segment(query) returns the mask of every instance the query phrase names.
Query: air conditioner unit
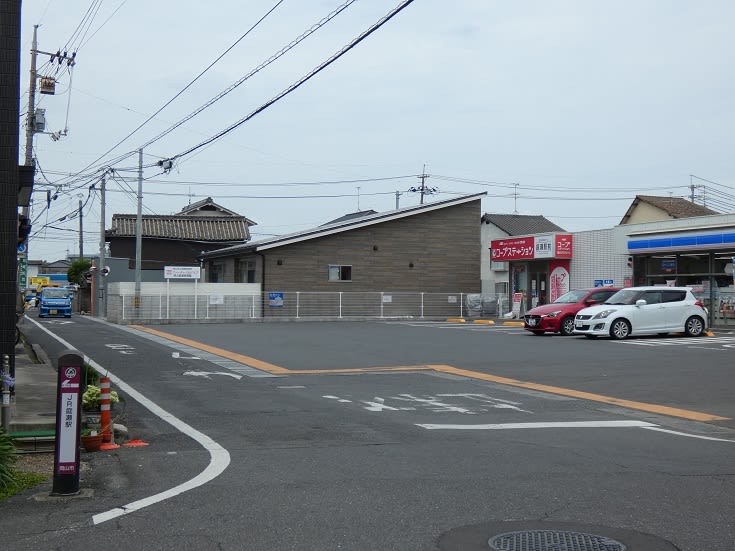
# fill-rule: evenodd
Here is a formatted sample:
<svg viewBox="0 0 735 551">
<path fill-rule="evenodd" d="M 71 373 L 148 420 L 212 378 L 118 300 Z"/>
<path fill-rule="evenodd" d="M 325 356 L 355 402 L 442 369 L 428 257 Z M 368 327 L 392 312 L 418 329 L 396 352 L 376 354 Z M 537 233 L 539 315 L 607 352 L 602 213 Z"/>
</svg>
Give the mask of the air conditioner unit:
<svg viewBox="0 0 735 551">
<path fill-rule="evenodd" d="M 491 261 L 491 270 L 496 271 L 508 271 L 509 267 L 509 263 L 507 261 L 503 262 L 501 262 Z"/>
</svg>

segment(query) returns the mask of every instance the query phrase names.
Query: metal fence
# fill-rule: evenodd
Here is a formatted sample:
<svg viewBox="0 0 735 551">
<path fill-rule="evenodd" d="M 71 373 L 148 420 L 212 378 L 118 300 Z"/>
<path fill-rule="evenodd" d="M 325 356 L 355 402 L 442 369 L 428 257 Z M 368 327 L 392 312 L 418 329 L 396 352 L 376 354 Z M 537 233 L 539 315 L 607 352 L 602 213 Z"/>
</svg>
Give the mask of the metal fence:
<svg viewBox="0 0 735 551">
<path fill-rule="evenodd" d="M 107 309 L 107 320 L 119 323 L 142 322 L 204 321 L 302 319 L 370 319 L 393 318 L 416 319 L 438 319 L 450 317 L 469 317 L 498 316 L 502 314 L 504 297 L 481 297 L 477 294 L 458 293 L 388 292 L 265 292 L 257 294 L 231 295 L 217 295 L 211 294 L 189 295 L 173 294 L 141 295 L 137 302 L 135 295 L 108 296 Z"/>
</svg>

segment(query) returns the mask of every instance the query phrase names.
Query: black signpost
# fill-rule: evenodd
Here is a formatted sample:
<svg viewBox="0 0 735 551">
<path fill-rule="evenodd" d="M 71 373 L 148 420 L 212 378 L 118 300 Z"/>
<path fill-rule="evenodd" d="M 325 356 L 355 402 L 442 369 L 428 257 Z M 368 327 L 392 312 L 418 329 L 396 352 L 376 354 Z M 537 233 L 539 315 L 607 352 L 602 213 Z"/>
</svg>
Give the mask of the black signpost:
<svg viewBox="0 0 735 551">
<path fill-rule="evenodd" d="M 55 453 L 52 495 L 70 495 L 79 493 L 80 467 L 79 449 L 82 375 L 83 365 L 83 357 L 77 350 L 64 350 L 58 360 L 58 370 Z"/>
</svg>

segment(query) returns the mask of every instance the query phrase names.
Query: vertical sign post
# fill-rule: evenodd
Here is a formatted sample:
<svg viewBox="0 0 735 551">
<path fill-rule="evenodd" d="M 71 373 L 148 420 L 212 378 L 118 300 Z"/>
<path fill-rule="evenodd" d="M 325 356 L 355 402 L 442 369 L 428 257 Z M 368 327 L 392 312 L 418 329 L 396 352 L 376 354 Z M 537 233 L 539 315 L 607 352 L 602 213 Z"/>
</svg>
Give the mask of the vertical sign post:
<svg viewBox="0 0 735 551">
<path fill-rule="evenodd" d="M 79 467 L 80 462 L 79 453 L 82 373 L 83 365 L 83 358 L 77 350 L 64 350 L 57 361 L 58 370 L 55 455 L 52 495 L 69 495 L 78 493 L 80 476 Z"/>
</svg>

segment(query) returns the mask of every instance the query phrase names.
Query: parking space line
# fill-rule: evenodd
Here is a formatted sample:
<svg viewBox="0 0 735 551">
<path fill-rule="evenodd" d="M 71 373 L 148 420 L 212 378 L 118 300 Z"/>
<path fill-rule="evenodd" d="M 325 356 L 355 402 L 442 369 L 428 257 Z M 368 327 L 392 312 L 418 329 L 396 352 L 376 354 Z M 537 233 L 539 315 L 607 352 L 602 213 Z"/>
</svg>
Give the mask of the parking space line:
<svg viewBox="0 0 735 551">
<path fill-rule="evenodd" d="M 142 326 L 131 326 L 138 330 L 159 336 L 198 349 L 222 356 L 271 373 L 282 375 L 324 375 L 393 372 L 433 371 L 520 388 L 612 405 L 640 411 L 698 421 L 724 421 L 730 418 L 706 413 L 660 405 L 623 399 L 560 387 L 518 380 L 486 373 L 461 369 L 448 365 L 431 364 L 427 365 L 384 367 L 302 370 L 292 370 L 240 354 L 161 331 Z"/>
</svg>

